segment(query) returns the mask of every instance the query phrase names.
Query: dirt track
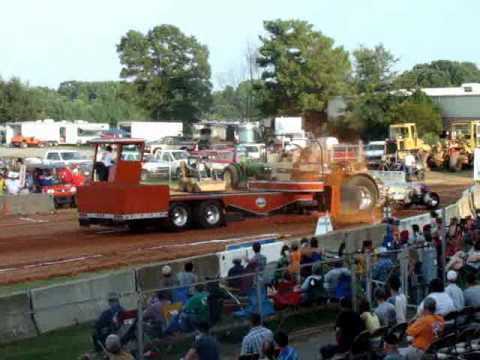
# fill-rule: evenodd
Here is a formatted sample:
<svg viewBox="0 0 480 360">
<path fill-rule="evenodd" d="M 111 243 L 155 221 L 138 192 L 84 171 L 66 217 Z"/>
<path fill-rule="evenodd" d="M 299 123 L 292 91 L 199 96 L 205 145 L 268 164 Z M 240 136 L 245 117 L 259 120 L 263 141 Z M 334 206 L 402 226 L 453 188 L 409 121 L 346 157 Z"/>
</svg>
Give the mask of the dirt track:
<svg viewBox="0 0 480 360">
<path fill-rule="evenodd" d="M 121 230 L 106 229 L 96 227 L 88 229 L 79 228 L 77 224 L 77 214 L 75 210 L 64 210 L 52 215 L 28 217 L 9 217 L 0 219 L 0 284 L 5 284 L 44 279 L 56 276 L 77 274 L 83 272 L 90 272 L 102 269 L 110 269 L 130 265 L 197 255 L 218 251 L 225 248 L 226 242 L 232 242 L 236 239 L 256 235 L 275 233 L 284 236 L 298 236 L 312 234 L 317 217 L 311 215 L 279 215 L 262 218 L 249 218 L 244 220 L 231 222 L 225 227 L 208 231 L 200 230 L 192 230 L 180 233 L 150 232 L 142 234 L 134 234 Z M 432 188 L 440 193 L 443 207 L 457 200 L 463 191 L 470 183 L 469 177 L 434 175 L 432 177 Z M 396 215 L 403 217 L 425 212 L 424 208 L 397 211 Z"/>
</svg>

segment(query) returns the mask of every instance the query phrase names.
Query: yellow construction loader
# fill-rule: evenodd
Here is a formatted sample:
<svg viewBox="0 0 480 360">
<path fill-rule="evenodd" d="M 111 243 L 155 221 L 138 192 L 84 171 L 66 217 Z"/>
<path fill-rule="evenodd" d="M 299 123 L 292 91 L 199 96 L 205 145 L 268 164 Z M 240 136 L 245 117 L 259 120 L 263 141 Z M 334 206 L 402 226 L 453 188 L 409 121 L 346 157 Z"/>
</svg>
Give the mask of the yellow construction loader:
<svg viewBox="0 0 480 360">
<path fill-rule="evenodd" d="M 430 145 L 424 143 L 422 139 L 418 137 L 417 127 L 415 123 L 399 123 L 390 125 L 389 130 L 389 137 L 385 143 L 385 163 L 397 162 L 404 159 L 407 153 L 411 152 L 415 153 L 422 162 L 425 168 L 427 165 L 427 161 L 430 157 L 432 149 Z"/>
</svg>

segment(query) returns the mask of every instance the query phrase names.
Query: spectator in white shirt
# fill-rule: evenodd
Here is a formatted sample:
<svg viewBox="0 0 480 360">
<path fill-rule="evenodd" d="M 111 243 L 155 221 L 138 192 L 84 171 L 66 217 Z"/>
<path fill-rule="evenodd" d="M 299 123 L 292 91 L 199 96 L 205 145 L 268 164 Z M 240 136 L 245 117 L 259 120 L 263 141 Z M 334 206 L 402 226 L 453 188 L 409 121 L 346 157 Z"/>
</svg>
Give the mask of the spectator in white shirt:
<svg viewBox="0 0 480 360">
<path fill-rule="evenodd" d="M 413 175 L 416 165 L 416 159 L 414 154 L 412 153 L 408 153 L 405 157 L 404 161 L 408 176 L 409 175 Z"/>
<path fill-rule="evenodd" d="M 445 292 L 449 295 L 453 302 L 456 311 L 459 311 L 463 309 L 465 305 L 464 295 L 462 290 L 456 283 L 457 278 L 458 276 L 456 271 L 452 270 L 447 272 L 448 285 L 445 289 Z"/>
<path fill-rule="evenodd" d="M 431 298 L 435 300 L 436 304 L 436 309 L 435 314 L 440 315 L 444 317 L 451 312 L 456 310 L 453 301 L 450 296 L 446 293 L 442 281 L 437 278 L 431 281 L 430 286 L 430 294 L 425 298 Z M 424 299 L 418 308 L 418 315 L 421 315 L 423 311 L 423 306 L 425 299 Z"/>
<path fill-rule="evenodd" d="M 10 172 L 6 181 L 5 180 L 6 193 L 9 195 L 18 195 L 21 189 L 21 183 L 18 177 L 17 173 Z"/>
<path fill-rule="evenodd" d="M 407 310 L 407 303 L 406 296 L 402 293 L 400 291 L 401 284 L 400 280 L 397 276 L 393 276 L 395 277 L 390 278 L 388 283 L 391 295 L 388 301 L 395 307 L 396 319 L 397 324 L 406 322 L 407 320 L 406 316 Z"/>
</svg>

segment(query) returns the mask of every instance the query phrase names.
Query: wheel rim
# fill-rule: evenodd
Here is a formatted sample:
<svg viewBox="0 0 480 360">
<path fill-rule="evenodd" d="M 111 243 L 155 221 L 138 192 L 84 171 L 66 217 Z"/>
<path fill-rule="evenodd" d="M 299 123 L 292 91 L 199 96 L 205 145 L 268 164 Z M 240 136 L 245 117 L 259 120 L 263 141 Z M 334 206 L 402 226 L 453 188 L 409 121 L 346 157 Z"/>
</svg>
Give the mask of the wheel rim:
<svg viewBox="0 0 480 360">
<path fill-rule="evenodd" d="M 366 210 L 370 209 L 373 205 L 374 201 L 373 197 L 371 193 L 368 189 L 364 187 L 360 187 L 359 190 L 359 210 Z"/>
<path fill-rule="evenodd" d="M 220 215 L 221 217 L 220 211 L 218 207 L 214 205 L 210 205 L 205 208 L 205 210 L 204 214 L 205 220 L 209 225 L 213 225 L 217 224 L 220 220 Z"/>
<path fill-rule="evenodd" d="M 174 208 L 173 208 L 171 213 L 171 217 L 173 224 L 177 227 L 182 227 L 186 225 L 188 221 L 188 210 L 183 207 L 176 207 Z"/>
</svg>

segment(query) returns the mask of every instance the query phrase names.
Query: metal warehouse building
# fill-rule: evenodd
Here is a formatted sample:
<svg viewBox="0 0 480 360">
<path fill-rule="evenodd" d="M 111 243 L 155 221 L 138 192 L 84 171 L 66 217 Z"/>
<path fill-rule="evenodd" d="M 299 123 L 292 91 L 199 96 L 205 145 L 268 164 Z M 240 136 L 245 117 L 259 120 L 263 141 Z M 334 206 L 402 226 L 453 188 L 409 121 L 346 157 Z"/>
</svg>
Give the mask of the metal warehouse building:
<svg viewBox="0 0 480 360">
<path fill-rule="evenodd" d="M 480 120 L 480 83 L 466 83 L 461 85 L 461 87 L 435 88 L 424 88 L 422 89 L 433 101 L 439 105 L 445 125 L 455 122 L 469 120 Z"/>
</svg>

